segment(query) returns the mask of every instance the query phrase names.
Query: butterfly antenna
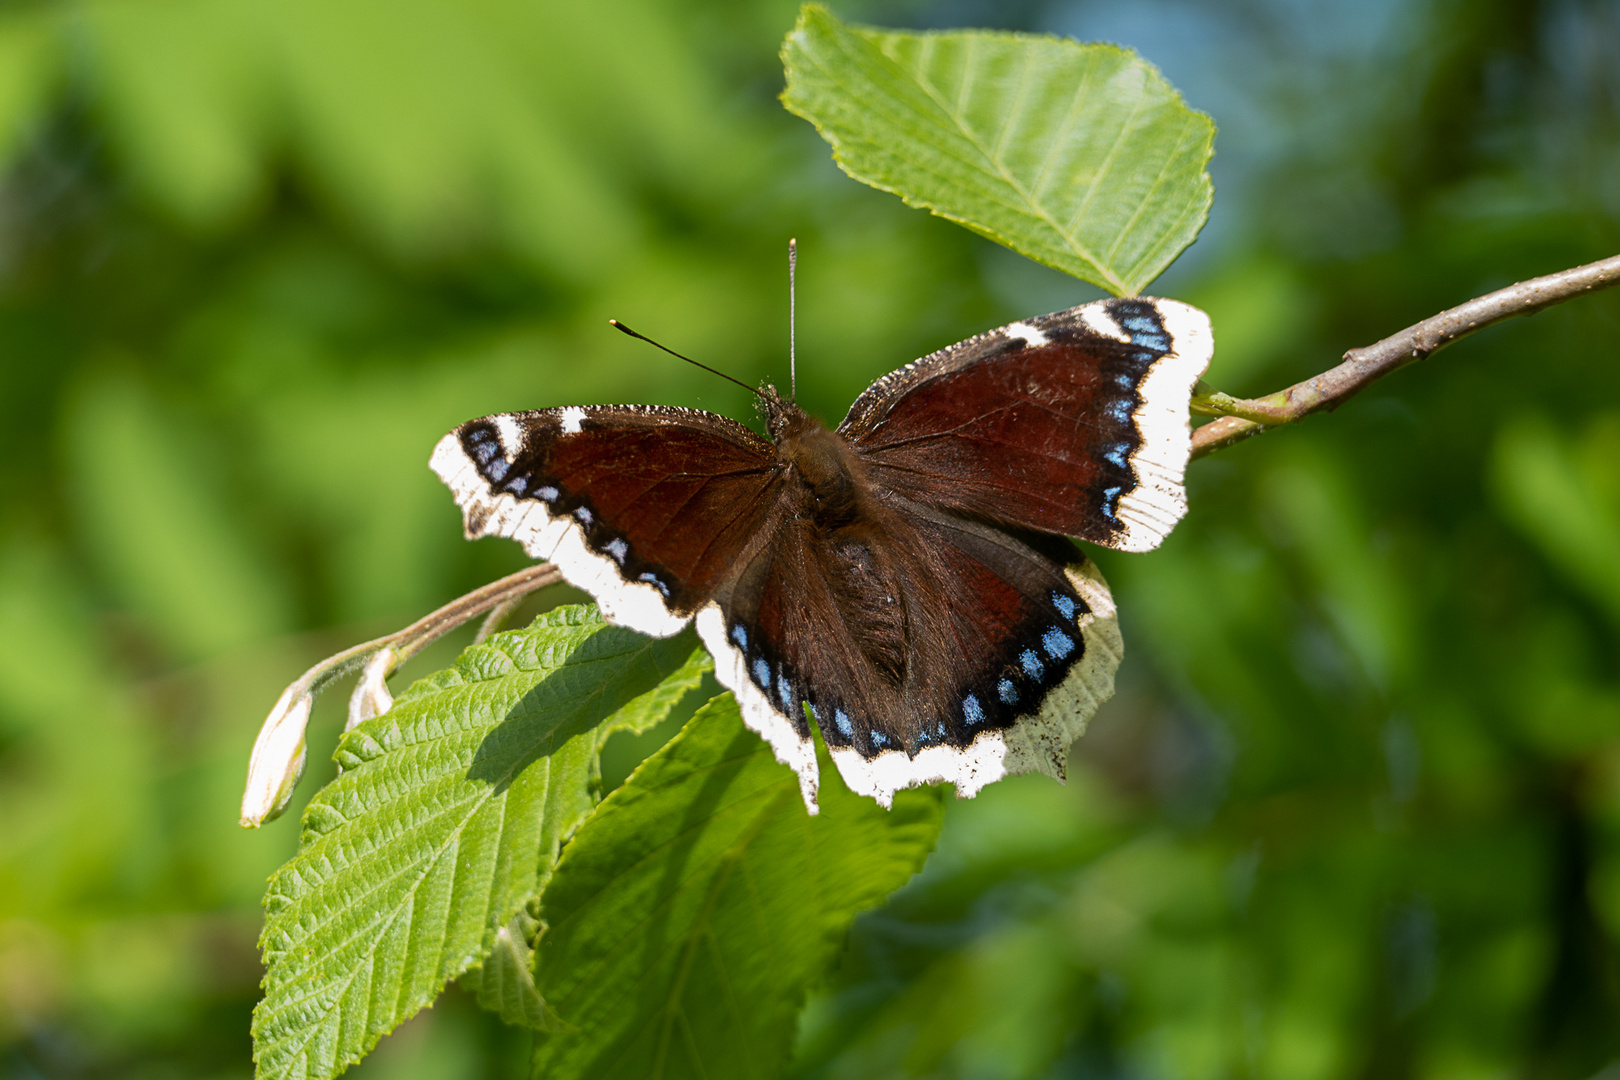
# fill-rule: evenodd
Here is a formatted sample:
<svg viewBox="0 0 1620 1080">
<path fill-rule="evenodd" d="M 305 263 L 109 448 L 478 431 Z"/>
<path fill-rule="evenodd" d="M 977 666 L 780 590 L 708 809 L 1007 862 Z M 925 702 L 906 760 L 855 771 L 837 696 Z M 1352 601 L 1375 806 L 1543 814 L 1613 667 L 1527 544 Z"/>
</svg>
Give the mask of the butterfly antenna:
<svg viewBox="0 0 1620 1080">
<path fill-rule="evenodd" d="M 734 383 L 756 396 L 764 397 L 761 391 L 727 374 L 675 351 L 659 342 L 635 331 L 615 319 L 609 319 L 610 325 L 629 336 L 636 338 L 654 346 L 659 349 L 702 369 Z"/>
<path fill-rule="evenodd" d="M 790 238 L 789 245 L 790 339 L 790 401 L 796 403 L 796 258 L 797 254 L 796 239 Z"/>
</svg>

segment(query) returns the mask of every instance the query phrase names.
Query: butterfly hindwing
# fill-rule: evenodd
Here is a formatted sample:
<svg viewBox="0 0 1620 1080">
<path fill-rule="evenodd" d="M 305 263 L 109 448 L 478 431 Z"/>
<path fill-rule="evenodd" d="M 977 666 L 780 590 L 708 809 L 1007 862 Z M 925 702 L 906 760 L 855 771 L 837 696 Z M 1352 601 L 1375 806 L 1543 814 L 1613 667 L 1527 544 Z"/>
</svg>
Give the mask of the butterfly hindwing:
<svg viewBox="0 0 1620 1080">
<path fill-rule="evenodd" d="M 1190 447 L 1188 400 L 1193 386 L 1209 363 L 1212 347 L 1207 315 L 1187 305 L 1168 300 L 1120 299 L 1101 301 L 1000 328 L 930 355 L 881 379 L 858 398 L 839 430 L 866 462 L 873 482 L 926 504 L 974 517 L 1074 537 L 1125 551 L 1153 549 L 1187 510 L 1182 479 Z"/>
<path fill-rule="evenodd" d="M 1065 541 L 1032 536 L 1020 538 L 919 507 L 896 504 L 884 529 L 832 536 L 788 520 L 767 553 L 697 617 L 722 683 L 737 692 L 746 719 L 799 771 L 809 799 L 815 784 L 815 756 L 807 719 L 812 717 L 848 786 L 888 806 L 898 789 L 949 780 L 965 798 L 1000 776 L 1036 770 L 1061 776 L 1068 747 L 1101 700 L 1108 698 L 1121 650 L 1112 601 L 1099 573 Z M 860 623 L 848 617 L 850 607 L 880 605 L 890 582 L 902 590 L 901 657 L 891 657 L 884 635 L 861 636 Z M 871 603 L 849 597 L 847 567 L 875 576 L 879 586 Z"/>
</svg>

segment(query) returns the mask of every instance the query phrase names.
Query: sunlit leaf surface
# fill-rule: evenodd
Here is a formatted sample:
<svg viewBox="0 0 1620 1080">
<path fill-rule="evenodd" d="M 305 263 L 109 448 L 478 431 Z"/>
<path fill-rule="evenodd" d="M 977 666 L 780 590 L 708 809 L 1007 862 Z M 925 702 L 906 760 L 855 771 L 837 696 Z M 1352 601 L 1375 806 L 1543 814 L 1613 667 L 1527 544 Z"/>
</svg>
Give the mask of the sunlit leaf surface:
<svg viewBox="0 0 1620 1080">
<path fill-rule="evenodd" d="M 1031 257 L 1119 294 L 1136 293 L 1151 281 L 1197 236 L 1211 205 L 1212 189 L 1205 167 L 1212 153 L 1214 127 L 1208 116 L 1192 110 L 1154 68 L 1128 49 L 1048 37 L 969 31 L 921 34 L 889 32 L 844 25 L 819 5 L 807 5 L 782 50 L 788 77 L 783 99 L 788 108 L 812 121 L 832 145 L 837 162 L 850 175 L 975 230 Z"/>
<path fill-rule="evenodd" d="M 502 634 L 466 652 L 456 666 L 415 684 L 384 715 L 349 732 L 338 749 L 342 774 L 314 799 L 305 813 L 299 854 L 270 882 L 263 945 L 268 972 L 253 1031 L 261 1077 L 332 1077 L 496 946 L 498 934 L 545 882 L 562 839 L 594 805 L 592 785 L 599 741 L 608 731 L 656 723 L 681 696 L 657 686 L 694 651 L 689 635 L 660 640 L 605 626 L 589 607 L 550 612 L 526 630 Z"/>
</svg>

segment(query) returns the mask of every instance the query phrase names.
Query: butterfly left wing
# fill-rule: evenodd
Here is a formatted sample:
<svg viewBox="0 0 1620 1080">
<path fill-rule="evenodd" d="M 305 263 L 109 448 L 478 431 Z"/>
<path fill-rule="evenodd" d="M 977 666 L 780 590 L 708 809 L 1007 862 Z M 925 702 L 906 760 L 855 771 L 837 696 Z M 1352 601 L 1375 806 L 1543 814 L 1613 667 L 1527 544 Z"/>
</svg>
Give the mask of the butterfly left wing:
<svg viewBox="0 0 1620 1080">
<path fill-rule="evenodd" d="M 877 381 L 853 404 L 839 431 L 858 452 L 875 484 L 923 504 L 977 520 L 1070 536 L 1124 551 L 1146 551 L 1157 546 L 1186 511 L 1183 477 L 1190 450 L 1188 407 L 1191 391 L 1212 357 L 1209 318 L 1197 309 L 1172 300 L 1133 298 L 1100 301 L 999 328 L 932 354 Z"/>
<path fill-rule="evenodd" d="M 740 424 L 711 413 L 675 408 L 604 406 L 559 408 L 488 416 L 460 425 L 437 444 L 429 464 L 451 489 L 464 514 L 467 537 L 496 535 L 516 538 L 533 558 L 553 561 L 568 581 L 590 593 L 609 620 L 656 637 L 677 633 L 732 572 L 743 550 L 778 509 L 782 470 L 773 445 Z"/>
</svg>

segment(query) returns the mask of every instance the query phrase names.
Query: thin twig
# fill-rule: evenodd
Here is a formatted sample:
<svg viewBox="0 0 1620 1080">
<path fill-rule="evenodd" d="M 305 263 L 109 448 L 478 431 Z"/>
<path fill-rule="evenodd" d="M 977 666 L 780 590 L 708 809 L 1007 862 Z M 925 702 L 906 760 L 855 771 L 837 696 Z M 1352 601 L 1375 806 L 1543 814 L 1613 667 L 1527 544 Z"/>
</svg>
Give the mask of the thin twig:
<svg viewBox="0 0 1620 1080">
<path fill-rule="evenodd" d="M 485 612 L 507 610 L 532 592 L 562 580 L 552 563 L 539 563 L 470 592 L 398 632 L 352 647 L 314 665 L 284 691 L 262 726 L 252 753 L 240 817 L 243 827 L 256 827 L 282 813 L 303 770 L 305 757 L 305 732 L 315 695 L 336 678 L 361 668 L 362 674 L 350 699 L 348 727 L 387 711 L 392 703 L 386 680 L 398 667 L 434 640 Z"/>
<path fill-rule="evenodd" d="M 1368 347 L 1348 350 L 1338 366 L 1271 395 L 1255 399 L 1238 399 L 1204 388 L 1194 398 L 1194 411 L 1221 417 L 1193 432 L 1192 455 L 1193 460 L 1237 443 L 1274 426 L 1293 423 L 1313 413 L 1335 408 L 1377 380 L 1481 329 L 1515 316 L 1527 315 L 1578 296 L 1620 284 L 1620 255 L 1527 281 L 1481 296 L 1409 327 Z"/>
</svg>

